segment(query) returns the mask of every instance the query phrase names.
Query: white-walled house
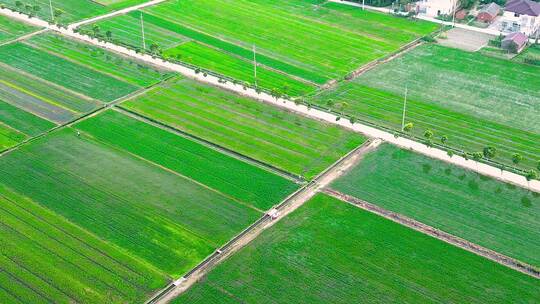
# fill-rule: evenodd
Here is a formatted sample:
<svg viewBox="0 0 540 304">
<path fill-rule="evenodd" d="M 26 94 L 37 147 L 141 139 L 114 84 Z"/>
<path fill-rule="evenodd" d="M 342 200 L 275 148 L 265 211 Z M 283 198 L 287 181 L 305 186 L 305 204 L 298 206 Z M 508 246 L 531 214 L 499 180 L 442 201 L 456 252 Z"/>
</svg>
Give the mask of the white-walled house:
<svg viewBox="0 0 540 304">
<path fill-rule="evenodd" d="M 421 0 L 417 2 L 417 7 L 418 13 L 426 15 L 430 17 L 435 17 L 443 15 L 452 15 L 454 10 L 459 7 L 459 0 Z"/>
<path fill-rule="evenodd" d="M 529 0 L 511 0 L 506 3 L 504 15 L 501 19 L 501 31 L 506 32 L 520 32 L 528 36 L 533 36 L 540 28 L 540 3 Z"/>
</svg>

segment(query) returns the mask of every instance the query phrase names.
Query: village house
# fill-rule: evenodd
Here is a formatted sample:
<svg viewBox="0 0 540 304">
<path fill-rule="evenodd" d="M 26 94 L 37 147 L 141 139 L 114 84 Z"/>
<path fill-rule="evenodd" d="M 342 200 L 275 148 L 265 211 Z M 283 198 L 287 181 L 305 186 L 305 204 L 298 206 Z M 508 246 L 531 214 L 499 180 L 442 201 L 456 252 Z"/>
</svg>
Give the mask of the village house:
<svg viewBox="0 0 540 304">
<path fill-rule="evenodd" d="M 418 13 L 426 15 L 430 17 L 434 17 L 448 15 L 446 16 L 452 15 L 455 9 L 459 8 L 459 0 L 421 0 L 417 2 L 417 7 Z"/>
<path fill-rule="evenodd" d="M 510 52 L 515 53 L 519 53 L 527 46 L 528 38 L 526 35 L 520 32 L 516 32 L 514 33 L 508 34 L 501 42 L 501 48 Z"/>
<path fill-rule="evenodd" d="M 501 10 L 501 7 L 495 3 L 491 3 L 487 5 L 486 5 L 480 9 L 477 15 L 476 19 L 481 22 L 487 23 L 491 23 L 499 14 Z"/>
<path fill-rule="evenodd" d="M 506 5 L 501 24 L 501 30 L 504 32 L 520 32 L 528 36 L 534 36 L 540 27 L 540 3 L 529 0 L 510 0 Z"/>
</svg>

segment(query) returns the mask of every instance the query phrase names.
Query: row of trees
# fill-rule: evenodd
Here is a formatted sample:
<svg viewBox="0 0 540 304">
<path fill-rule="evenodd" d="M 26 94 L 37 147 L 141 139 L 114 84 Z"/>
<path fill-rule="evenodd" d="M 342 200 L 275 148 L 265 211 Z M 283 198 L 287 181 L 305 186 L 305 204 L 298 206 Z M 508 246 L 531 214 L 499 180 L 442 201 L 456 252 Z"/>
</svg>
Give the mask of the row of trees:
<svg viewBox="0 0 540 304">
<path fill-rule="evenodd" d="M 15 5 L 16 9 L 20 12 L 25 13 L 31 17 L 35 16 L 41 11 L 41 7 L 39 5 L 35 4 L 24 3 L 21 1 L 15 1 Z M 58 19 L 63 15 L 64 15 L 64 11 L 60 9 L 56 8 L 54 9 L 53 10 L 53 18 L 54 18 L 57 23 Z"/>
<path fill-rule="evenodd" d="M 470 153 L 465 152 L 461 155 L 466 159 L 472 158 L 476 161 L 479 161 L 483 159 L 491 160 L 497 156 L 497 148 L 490 146 L 486 146 L 482 151 Z M 529 182 L 531 179 L 539 179 L 538 169 L 540 172 L 540 160 L 538 160 L 536 169 L 531 169 L 526 172 L 525 176 Z M 434 132 L 428 128 L 424 133 L 424 137 L 426 138 L 426 145 L 432 148 L 433 144 L 433 140 Z M 516 166 L 521 163 L 524 159 L 522 155 L 518 153 L 511 154 L 511 159 L 512 163 Z M 411 132 L 414 126 L 413 123 L 410 122 L 404 125 L 403 131 L 407 132 Z M 445 145 L 449 139 L 446 135 L 440 137 L 441 144 Z M 454 154 L 450 149 L 448 153 L 450 157 Z M 504 166 L 500 169 L 503 170 Z"/>
</svg>

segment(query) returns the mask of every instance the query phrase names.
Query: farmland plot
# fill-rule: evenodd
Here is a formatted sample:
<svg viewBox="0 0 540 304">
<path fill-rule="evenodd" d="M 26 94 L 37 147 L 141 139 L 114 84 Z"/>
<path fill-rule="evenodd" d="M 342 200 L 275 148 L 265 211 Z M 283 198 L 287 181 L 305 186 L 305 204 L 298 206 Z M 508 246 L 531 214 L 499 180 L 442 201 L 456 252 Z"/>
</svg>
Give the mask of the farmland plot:
<svg viewBox="0 0 540 304">
<path fill-rule="evenodd" d="M 108 102 L 146 87 L 154 85 L 172 74 L 86 44 L 51 33 L 44 33 L 18 43 L 1 46 L 0 52 L 3 56 L 0 60 L 0 99 L 31 113 L 58 124 L 64 123 L 101 106 L 103 102 Z"/>
<path fill-rule="evenodd" d="M 186 132 L 289 172 L 310 179 L 351 150 L 363 142 L 363 137 L 340 128 L 291 114 L 269 105 L 261 103 L 187 79 L 178 78 L 155 87 L 143 94 L 122 104 L 126 108 Z"/>
<path fill-rule="evenodd" d="M 144 9 L 144 21 L 151 29 L 146 39 L 157 43 L 165 50 L 178 45 L 183 39 L 163 41 L 171 32 L 210 46 L 224 53 L 244 58 L 249 61 L 253 60 L 252 45 L 257 47 L 258 62 L 265 66 L 321 85 L 331 79 L 341 77 L 373 59 L 379 58 L 396 50 L 405 43 L 422 36 L 436 29 L 436 25 L 420 21 L 416 22 L 386 16 L 376 13 L 351 11 L 338 4 L 327 3 L 315 6 L 310 1 L 245 1 L 189 0 L 187 1 L 170 1 Z M 102 31 L 111 30 L 115 39 L 136 47 L 141 47 L 140 28 L 137 22 L 141 13 L 133 13 L 131 18 L 124 16 L 99 22 Z M 376 19 L 379 26 L 366 26 Z M 300 6 L 302 9 L 288 9 L 293 6 Z M 322 13 L 313 13 L 310 11 L 320 9 Z M 251 82 L 252 78 L 239 80 Z M 351 23 L 357 26 L 346 25 Z"/>
<path fill-rule="evenodd" d="M 124 82 L 110 76 L 71 62 L 57 56 L 55 56 L 22 43 L 16 43 L 0 47 L 0 61 L 15 68 L 30 74 L 89 97 L 106 102 L 109 102 L 137 90 L 137 87 Z"/>
<path fill-rule="evenodd" d="M 318 195 L 303 206 L 264 232 L 251 243 L 210 272 L 206 277 L 172 303 L 355 303 L 359 301 L 367 303 L 534 303 L 540 296 L 540 288 L 536 279 L 388 220 L 327 196 Z"/>
<path fill-rule="evenodd" d="M 87 0 L 52 0 L 52 6 L 54 10 L 59 10 L 63 13 L 55 18 L 55 21 L 63 24 L 67 24 L 79 20 L 105 14 L 114 10 L 120 9 L 149 1 L 150 0 L 101 0 L 97 1 Z M 23 1 L 23 6 L 21 7 L 17 7 L 17 0 L 0 0 L 0 4 L 2 4 L 9 8 L 15 9 L 23 12 L 28 13 L 24 6 L 24 5 L 38 6 L 39 10 L 35 13 L 38 18 L 50 21 L 52 20 L 49 5 L 49 0 L 31 0 Z"/>
<path fill-rule="evenodd" d="M 22 22 L 19 22 L 5 16 L 0 15 L 0 44 L 30 33 L 37 30 L 37 28 Z"/>
<path fill-rule="evenodd" d="M 88 132 L 93 138 L 103 143 L 139 156 L 193 179 L 209 187 L 251 206 L 265 210 L 281 200 L 298 188 L 294 183 L 279 176 L 260 168 L 223 154 L 200 144 L 128 117 L 115 111 L 109 111 L 105 113 L 77 124 L 76 128 L 84 132 Z"/>
<path fill-rule="evenodd" d="M 19 194 L 0 184 L 0 240 L 2 244 L 0 259 L 0 298 L 4 303 L 138 303 L 147 297 L 149 293 L 163 286 L 166 281 L 166 276 L 144 262 L 129 255 L 62 217 L 44 208 L 29 198 Z"/>
<path fill-rule="evenodd" d="M 233 158 L 224 156 L 204 147 L 167 134 L 163 131 L 129 119 L 116 112 L 109 112 L 74 126 L 81 131 L 80 137 L 71 127 L 53 133 L 0 158 L 0 183 L 29 198 L 111 244 L 119 247 L 126 252 L 168 275 L 177 276 L 191 268 L 227 240 L 257 219 L 263 212 L 255 207 L 263 208 L 276 203 L 296 187 L 292 182 L 261 169 L 249 166 Z M 262 186 L 258 188 L 246 187 L 247 181 Z"/>
<path fill-rule="evenodd" d="M 332 184 L 332 188 L 395 212 L 402 214 L 472 242 L 533 265 L 540 266 L 540 196 L 498 181 L 480 176 L 472 172 L 389 145 L 383 145 L 377 150 L 365 156 L 361 163 L 346 175 Z"/>
<path fill-rule="evenodd" d="M 0 101 L 0 150 L 8 148 L 20 142 L 29 137 L 37 135 L 55 126 L 53 123 L 31 114 L 20 109 L 1 100 Z"/>
<path fill-rule="evenodd" d="M 424 141 L 424 132 L 429 129 L 434 133 L 433 140 L 438 143 L 443 136 L 448 137 L 447 145 L 457 148 L 469 153 L 480 151 L 489 146 L 497 148 L 497 153 L 494 160 L 507 165 L 513 165 L 511 158 L 514 153 L 518 153 L 523 156 L 523 160 L 517 167 L 528 169 L 536 165 L 540 151 L 540 146 L 536 143 L 540 142 L 540 134 L 526 131 L 512 126 L 505 125 L 489 120 L 480 118 L 473 113 L 459 112 L 451 108 L 446 108 L 435 103 L 413 98 L 409 96 L 407 100 L 406 122 L 412 122 L 414 126 L 411 133 Z M 401 129 L 404 100 L 403 94 L 396 94 L 362 84 L 363 79 L 355 79 L 354 81 L 341 83 L 337 88 L 326 91 L 310 99 L 309 102 L 336 110 L 373 124 L 386 127 L 397 131 Z"/>
</svg>

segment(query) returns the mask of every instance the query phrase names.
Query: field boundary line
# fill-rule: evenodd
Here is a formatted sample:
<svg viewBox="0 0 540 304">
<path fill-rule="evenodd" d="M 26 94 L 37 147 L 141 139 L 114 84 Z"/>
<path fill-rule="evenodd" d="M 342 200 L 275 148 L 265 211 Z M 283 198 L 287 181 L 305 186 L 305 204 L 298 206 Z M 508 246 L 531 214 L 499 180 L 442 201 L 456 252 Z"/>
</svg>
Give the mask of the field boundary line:
<svg viewBox="0 0 540 304">
<path fill-rule="evenodd" d="M 184 275 L 170 284 L 146 301 L 145 304 L 158 304 L 167 303 L 174 298 L 186 291 L 194 284 L 202 278 L 212 269 L 252 241 L 265 230 L 271 227 L 280 220 L 301 206 L 325 187 L 359 162 L 365 154 L 375 149 L 380 145 L 382 141 L 378 139 L 369 139 L 342 157 L 312 180 L 304 186 L 291 194 L 281 202 L 276 205 L 260 218 L 229 241 Z"/>
<path fill-rule="evenodd" d="M 540 270 L 536 267 L 479 245 L 448 233 L 408 217 L 383 208 L 368 202 L 332 189 L 326 188 L 322 192 L 342 201 L 402 225 L 445 242 L 510 268 L 528 275 L 535 278 L 540 279 Z"/>
<path fill-rule="evenodd" d="M 37 25 L 44 26 L 70 37 L 108 49 L 124 55 L 133 57 L 145 62 L 159 66 L 166 69 L 180 73 L 189 78 L 216 86 L 256 100 L 277 106 L 311 118 L 341 126 L 370 137 L 378 138 L 405 149 L 409 149 L 426 156 L 444 161 L 483 175 L 533 191 L 540 193 L 540 180 L 528 181 L 525 176 L 493 166 L 492 162 L 467 159 L 459 155 L 449 156 L 446 151 L 439 147 L 428 147 L 418 138 L 406 138 L 407 135 L 395 136 L 396 131 L 375 124 L 351 122 L 344 119 L 340 119 L 342 115 L 320 108 L 315 108 L 308 104 L 283 98 L 276 98 L 265 92 L 258 92 L 252 88 L 244 88 L 242 84 L 222 83 L 221 78 L 210 74 L 206 75 L 186 66 L 174 63 L 146 54 L 140 54 L 131 49 L 74 32 L 73 29 L 60 28 L 54 25 L 50 25 L 45 21 L 34 18 L 30 18 L 26 15 L 5 8 L 0 10 L 0 14 L 33 23 Z M 512 167 L 504 167 L 512 170 Z"/>
<path fill-rule="evenodd" d="M 230 156 L 247 163 L 271 172 L 299 184 L 305 183 L 306 181 L 303 177 L 291 173 L 259 160 L 253 158 L 207 140 L 162 122 L 156 119 L 152 118 L 133 110 L 127 108 L 121 105 L 116 105 L 114 108 L 115 110 L 133 118 L 159 128 L 166 131 L 201 144 L 223 154 Z"/>
<path fill-rule="evenodd" d="M 6 45 L 14 43 L 25 40 L 31 37 L 42 33 L 48 31 L 48 29 L 44 28 L 45 29 L 40 29 L 30 33 L 24 35 L 11 40 L 6 41 L 2 43 L 0 43 L 0 47 Z"/>
</svg>

